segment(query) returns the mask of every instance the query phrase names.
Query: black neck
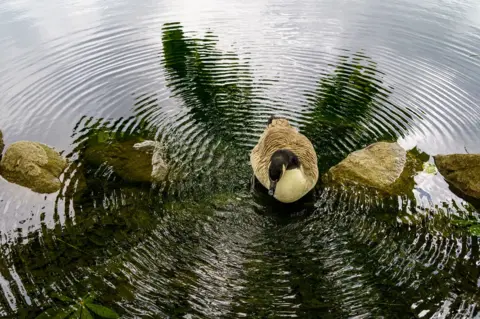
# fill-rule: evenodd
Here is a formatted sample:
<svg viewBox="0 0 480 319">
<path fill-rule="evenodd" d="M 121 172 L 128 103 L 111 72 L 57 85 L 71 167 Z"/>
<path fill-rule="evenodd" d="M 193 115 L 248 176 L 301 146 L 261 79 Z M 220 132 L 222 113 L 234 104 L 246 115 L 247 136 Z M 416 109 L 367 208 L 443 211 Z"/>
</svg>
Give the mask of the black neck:
<svg viewBox="0 0 480 319">
<path fill-rule="evenodd" d="M 285 165 L 287 170 L 298 168 L 299 168 L 300 164 L 300 162 L 298 158 L 292 151 L 285 149 L 281 149 L 273 153 L 271 159 L 271 163 L 277 165 L 281 166 Z"/>
</svg>

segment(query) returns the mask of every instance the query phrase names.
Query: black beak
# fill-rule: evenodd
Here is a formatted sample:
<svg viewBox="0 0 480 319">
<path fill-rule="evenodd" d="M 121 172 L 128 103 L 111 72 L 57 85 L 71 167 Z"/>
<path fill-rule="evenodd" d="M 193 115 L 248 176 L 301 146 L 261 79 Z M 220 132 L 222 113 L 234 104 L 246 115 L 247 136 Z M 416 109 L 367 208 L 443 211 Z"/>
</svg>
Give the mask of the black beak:
<svg viewBox="0 0 480 319">
<path fill-rule="evenodd" d="M 272 181 L 271 179 L 270 184 L 270 188 L 268 192 L 269 195 L 272 196 L 274 195 L 277 182 L 278 181 Z"/>
</svg>

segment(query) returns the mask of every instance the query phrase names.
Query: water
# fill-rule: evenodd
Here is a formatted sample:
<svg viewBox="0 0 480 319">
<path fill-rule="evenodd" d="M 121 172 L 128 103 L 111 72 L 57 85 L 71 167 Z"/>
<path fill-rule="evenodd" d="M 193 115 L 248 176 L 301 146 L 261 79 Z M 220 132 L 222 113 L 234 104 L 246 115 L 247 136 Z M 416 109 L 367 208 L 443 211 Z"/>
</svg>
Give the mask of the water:
<svg viewBox="0 0 480 319">
<path fill-rule="evenodd" d="M 251 193 L 248 155 L 271 114 L 285 116 L 314 142 L 322 173 L 352 151 L 379 140 L 398 140 L 403 146 L 431 154 L 480 152 L 480 92 L 480 4 L 474 1 L 283 1 L 186 1 L 182 2 L 84 1 L 80 2 L 7 0 L 1 3 L 0 124 L 7 145 L 18 140 L 40 141 L 61 150 L 72 162 L 64 177 L 65 183 L 60 194 L 40 195 L 0 179 L 1 242 L 0 277 L 0 316 L 32 318 L 51 307 L 58 309 L 66 305 L 53 296 L 55 292 L 74 298 L 95 291 L 96 302 L 128 318 L 274 318 L 279 317 L 322 318 L 478 318 L 480 271 L 478 239 L 451 219 L 475 219 L 479 211 L 453 193 L 440 175 L 419 174 L 412 195 L 382 200 L 374 195 L 318 187 L 312 196 L 293 206 L 278 205 L 258 189 Z M 142 139 L 156 139 L 165 143 L 172 172 L 171 181 L 161 184 L 135 183 L 87 160 L 89 147 L 102 147 L 104 137 L 128 143 Z"/>
</svg>

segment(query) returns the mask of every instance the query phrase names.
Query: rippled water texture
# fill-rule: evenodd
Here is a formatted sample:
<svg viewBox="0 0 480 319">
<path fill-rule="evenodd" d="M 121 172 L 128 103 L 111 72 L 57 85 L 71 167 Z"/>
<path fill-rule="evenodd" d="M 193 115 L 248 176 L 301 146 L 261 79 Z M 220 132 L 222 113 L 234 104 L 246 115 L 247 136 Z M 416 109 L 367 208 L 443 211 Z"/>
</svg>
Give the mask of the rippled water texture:
<svg viewBox="0 0 480 319">
<path fill-rule="evenodd" d="M 0 316 L 31 319 L 48 309 L 57 311 L 76 301 L 68 299 L 95 293 L 95 302 L 128 318 L 265 318 L 288 317 L 313 318 L 478 318 L 480 275 L 479 241 L 461 222 L 451 220 L 477 219 L 478 209 L 455 195 L 440 175 L 418 174 L 413 194 L 383 199 L 373 194 L 317 187 L 313 195 L 292 206 L 275 204 L 261 189 L 252 189 L 248 156 L 271 114 L 284 116 L 314 142 L 322 173 L 350 153 L 378 140 L 399 141 L 402 145 L 429 154 L 480 153 L 480 3 L 476 1 L 328 1 L 109 1 L 32 1 L 8 0 L 0 2 L 0 126 L 7 145 L 20 140 L 41 141 L 61 151 L 70 161 L 60 193 L 44 196 L 0 179 Z M 101 152 L 148 139 L 162 141 L 171 169 L 166 182 L 153 184 L 142 181 L 130 170 L 122 176 L 96 155 Z"/>
</svg>

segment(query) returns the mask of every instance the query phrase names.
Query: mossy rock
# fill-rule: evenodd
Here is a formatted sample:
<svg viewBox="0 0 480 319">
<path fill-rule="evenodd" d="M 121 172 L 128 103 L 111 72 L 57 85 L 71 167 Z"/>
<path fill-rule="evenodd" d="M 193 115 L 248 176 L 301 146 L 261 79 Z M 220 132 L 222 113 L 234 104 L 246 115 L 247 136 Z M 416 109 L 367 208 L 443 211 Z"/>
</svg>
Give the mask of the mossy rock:
<svg viewBox="0 0 480 319">
<path fill-rule="evenodd" d="M 440 155 L 434 156 L 435 163 L 439 171 L 448 183 L 466 195 L 480 200 L 480 154 L 452 154 L 450 155 Z"/>
<path fill-rule="evenodd" d="M 67 161 L 63 158 L 54 150 L 48 146 L 37 142 L 19 141 L 9 146 L 0 163 L 0 173 L 4 178 L 10 182 L 29 188 L 34 191 L 40 193 L 53 193 L 59 190 L 61 186 L 59 178 L 67 165 Z"/>
<path fill-rule="evenodd" d="M 152 182 L 152 153 L 153 152 L 135 149 L 134 146 L 140 140 L 134 139 L 124 141 L 111 141 L 107 143 L 98 143 L 87 147 L 84 152 L 83 157 L 87 164 L 97 167 L 104 165 L 106 165 L 110 168 L 120 177 L 126 181 L 131 182 Z"/>
<path fill-rule="evenodd" d="M 351 186 L 360 186 L 376 190 L 387 195 L 398 195 L 411 194 L 415 184 L 413 175 L 422 170 L 422 163 L 430 157 L 428 155 L 419 153 L 416 149 L 406 152 L 398 143 L 378 142 L 358 151 L 352 153 L 344 160 L 332 168 L 322 177 L 322 181 L 328 186 L 342 185 Z"/>
</svg>

